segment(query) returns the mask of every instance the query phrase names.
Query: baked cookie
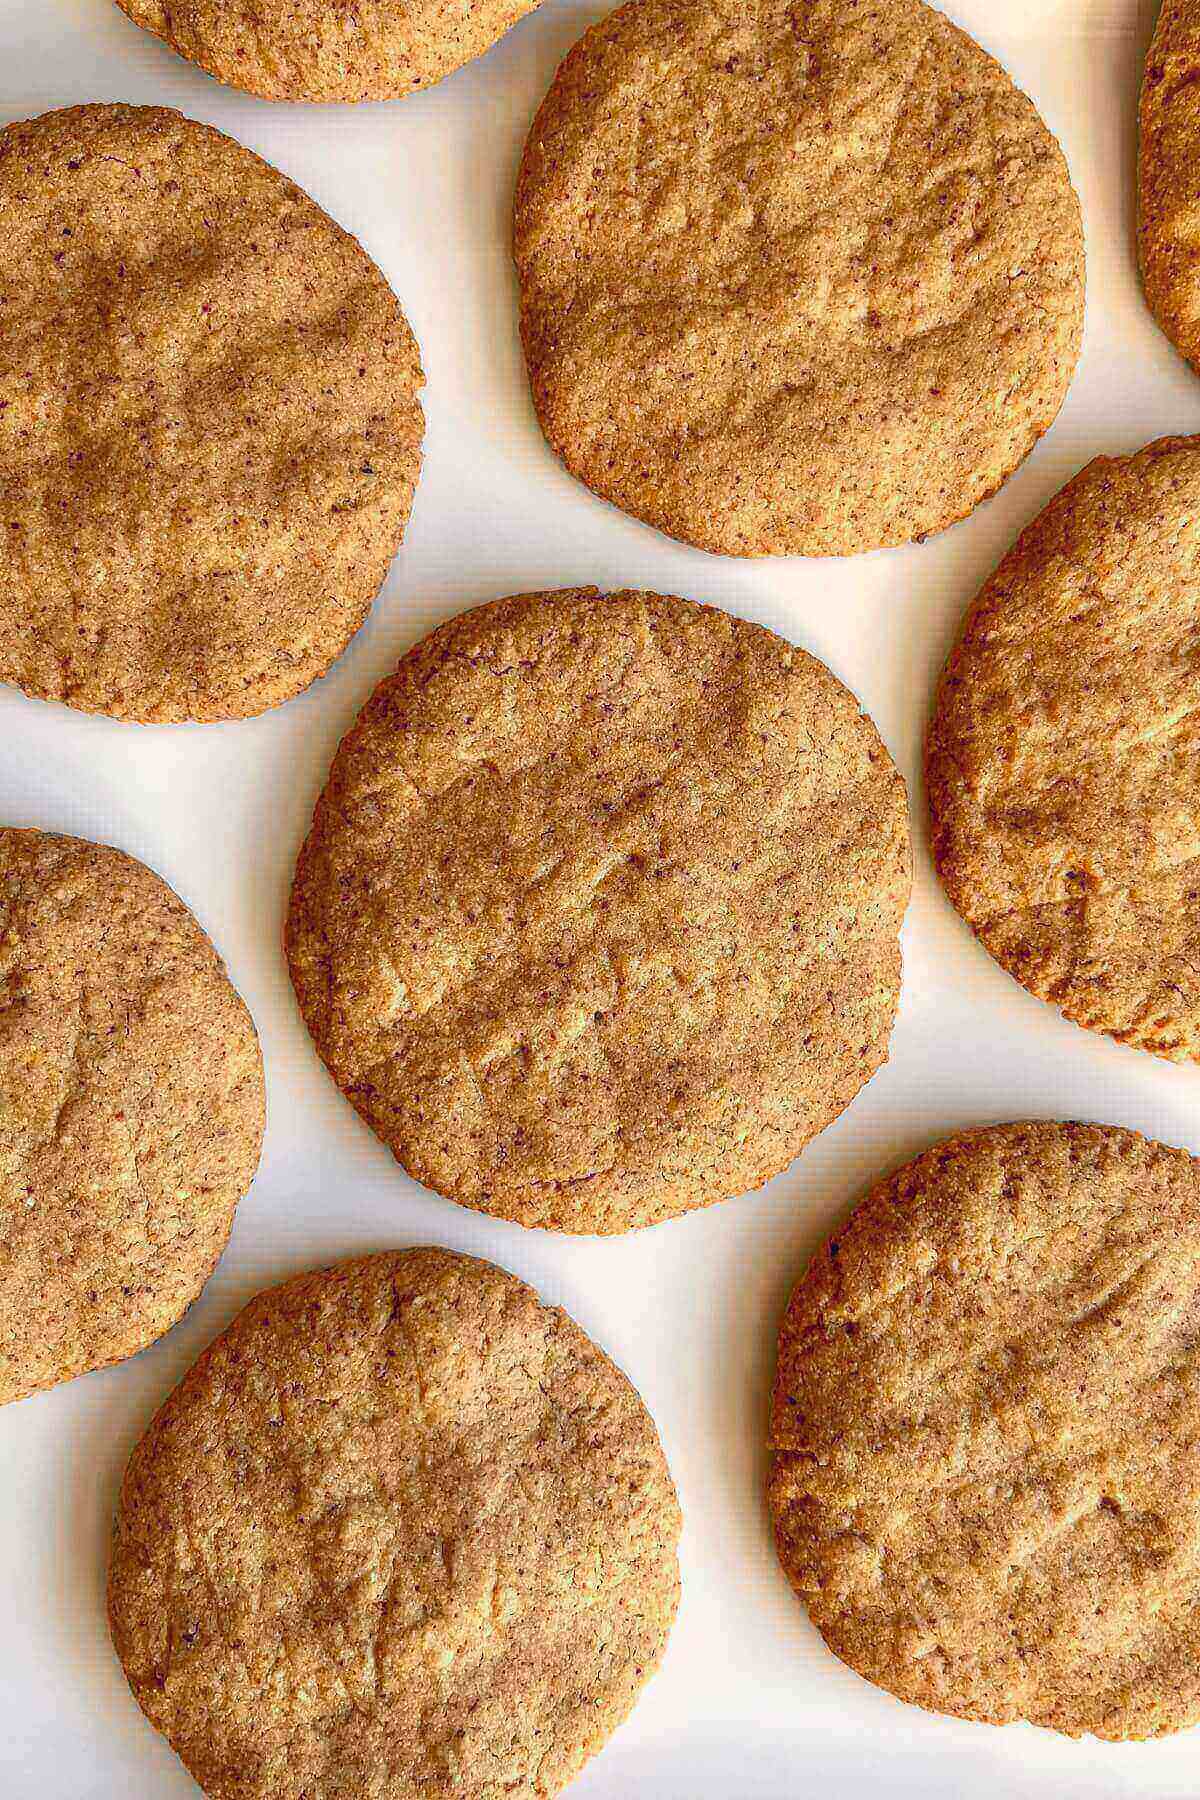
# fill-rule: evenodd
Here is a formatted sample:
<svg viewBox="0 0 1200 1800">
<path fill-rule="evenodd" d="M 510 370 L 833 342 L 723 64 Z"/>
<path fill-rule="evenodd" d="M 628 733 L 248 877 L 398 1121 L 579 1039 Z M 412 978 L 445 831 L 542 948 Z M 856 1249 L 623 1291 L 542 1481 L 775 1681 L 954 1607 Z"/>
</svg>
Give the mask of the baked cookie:
<svg viewBox="0 0 1200 1800">
<path fill-rule="evenodd" d="M 378 689 L 340 748 L 297 867 L 286 944 L 302 1012 L 333 1078 L 412 1176 L 458 1202 L 529 1225 L 581 1232 L 622 1232 L 761 1185 L 845 1108 L 886 1057 L 901 978 L 899 931 L 911 880 L 905 789 L 871 722 L 825 666 L 770 632 L 711 608 L 653 594 L 579 589 L 500 600 L 454 619 L 420 643 Z"/>
<path fill-rule="evenodd" d="M 295 696 L 328 668 L 363 621 L 403 535 L 419 467 L 421 370 L 416 345 L 391 290 L 359 246 L 288 180 L 222 134 L 164 109 L 95 105 L 58 112 L 0 131 L 0 529 L 3 535 L 0 677 L 32 695 L 131 720 L 205 720 L 251 715 Z"/>
<path fill-rule="evenodd" d="M 1200 370 L 1200 240 L 1196 222 L 1200 212 L 1200 101 L 1196 84 L 1200 76 L 1200 5 L 1194 0 L 1164 0 L 1145 68 L 1139 109 L 1139 252 L 1144 287 L 1151 308 L 1168 339 Z"/>
<path fill-rule="evenodd" d="M 1162 439 L 1133 457 L 1094 460 L 1032 522 L 976 599 L 940 684 L 926 751 L 934 856 L 949 897 L 994 957 L 1024 986 L 1083 1025 L 1176 1061 L 1200 1059 L 1200 546 L 1194 522 L 1200 507 L 1200 438 Z"/>
<path fill-rule="evenodd" d="M 538 1800 L 558 1793 L 626 1716 L 661 1657 L 678 1603 L 679 1507 L 653 1422 L 630 1383 L 567 1316 L 495 1266 L 435 1248 L 365 1258 L 293 1280 L 256 1298 L 204 1355 L 157 1415 L 129 1464 L 118 1508 L 108 1589 L 112 1637 L 138 1702 L 213 1800 L 325 1800 L 369 1793 L 392 1800 Z"/>
<path fill-rule="evenodd" d="M 634 0 L 588 32 L 564 62 L 530 132 L 517 189 L 515 236 L 523 341 L 541 428 L 570 471 L 602 497 L 673 536 L 727 555 L 846 554 L 917 539 L 960 520 L 1002 483 L 1056 418 L 1074 369 L 1082 331 L 1084 255 L 1079 206 L 1059 146 L 1002 69 L 969 38 L 919 0 Z"/>
<path fill-rule="evenodd" d="M 249 1187 L 258 1162 L 264 1127 L 264 1076 L 255 1028 L 208 938 L 179 898 L 142 864 L 112 848 L 34 831 L 0 829 L 0 1404 L 137 1353 L 165 1333 L 195 1300 L 226 1245 L 238 1201 Z"/>
<path fill-rule="evenodd" d="M 400 97 L 435 83 L 484 52 L 538 4 L 538 0 L 409 0 L 357 0 L 351 9 L 344 0 L 288 0 L 286 7 L 257 0 L 116 0 L 124 13 L 218 80 L 268 99 L 284 101 L 365 101 Z"/>
<path fill-rule="evenodd" d="M 874 1189 L 808 1269 L 782 1323 L 772 1416 L 770 1496 L 781 1563 L 830 1648 L 859 1673 L 908 1702 L 996 1725 L 1020 1718 L 1073 1735 L 1144 1739 L 1200 1722 L 1200 1163 L 1116 1127 L 1021 1123 L 960 1135 L 921 1156 Z"/>
</svg>

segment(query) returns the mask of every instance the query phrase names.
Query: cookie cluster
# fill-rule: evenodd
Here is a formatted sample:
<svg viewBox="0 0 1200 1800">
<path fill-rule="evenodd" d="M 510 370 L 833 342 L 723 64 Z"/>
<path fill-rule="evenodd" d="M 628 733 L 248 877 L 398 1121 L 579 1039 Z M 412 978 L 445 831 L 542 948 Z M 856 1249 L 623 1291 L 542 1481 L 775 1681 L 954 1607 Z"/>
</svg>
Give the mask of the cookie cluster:
<svg viewBox="0 0 1200 1800">
<path fill-rule="evenodd" d="M 776 633 L 689 598 L 582 587 L 520 594 L 453 616 L 410 649 L 346 731 L 296 862 L 283 946 L 303 1021 L 333 1081 L 412 1178 L 465 1208 L 556 1233 L 623 1234 L 762 1187 L 854 1102 L 889 1055 L 913 862 L 907 789 L 870 717 L 826 665 Z M 633 0 L 584 33 L 534 117 L 516 183 L 513 244 L 531 399 L 549 446 L 591 493 L 673 537 L 722 556 L 843 555 L 919 542 L 963 519 L 999 488 L 1055 421 L 1077 365 L 1084 318 L 1084 231 L 1064 155 L 1033 105 L 980 47 L 922 0 Z M 436 1247 L 385 1252 L 294 1278 L 254 1298 L 167 1398 L 127 1466 L 107 1585 L 113 1641 L 138 1702 L 212 1800 L 549 1800 L 606 1743 L 663 1657 L 679 1598 L 680 1506 L 656 1428 L 633 1385 L 566 1314 L 493 1265 Z M 959 1132 L 876 1185 L 802 1275 L 782 1324 L 770 1418 L 769 1501 L 782 1568 L 835 1655 L 905 1702 L 970 1719 L 1142 1739 L 1200 1723 L 1200 1161 L 1116 1127 L 1039 1121 Z M 141 723 L 238 721 L 293 700 L 330 668 L 363 624 L 401 546 L 421 471 L 423 367 L 401 305 L 368 253 L 287 178 L 217 131 L 160 108 L 97 103 L 0 131 L 0 678 L 39 700 Z M 974 600 L 935 694 L 925 753 L 932 859 L 948 898 L 1001 968 L 1080 1025 L 1178 1064 L 1200 1057 L 1200 438 L 1174 437 L 1087 465 L 1027 528 Z M 176 1324 L 216 1266 L 261 1154 L 263 1058 L 249 1013 L 197 918 L 156 875 L 120 850 L 33 830 L 0 831 L 0 1404 L 133 1356 Z M 386 100 L 434 83 L 490 48 L 537 0 L 118 0 L 131 18 L 220 80 L 275 101 Z M 1165 0 L 1142 88 L 1139 239 L 1146 295 L 1166 334 L 1200 370 L 1200 0 Z"/>
</svg>

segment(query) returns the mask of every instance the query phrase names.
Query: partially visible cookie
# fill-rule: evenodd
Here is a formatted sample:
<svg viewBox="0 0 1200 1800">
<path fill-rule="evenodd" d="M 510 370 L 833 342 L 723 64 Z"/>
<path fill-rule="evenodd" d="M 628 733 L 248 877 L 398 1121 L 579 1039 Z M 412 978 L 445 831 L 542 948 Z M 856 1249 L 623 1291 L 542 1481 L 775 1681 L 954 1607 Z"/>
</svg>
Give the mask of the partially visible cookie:
<svg viewBox="0 0 1200 1800">
<path fill-rule="evenodd" d="M 771 1505 L 782 1566 L 830 1648 L 864 1677 L 921 1707 L 998 1724 L 1021 1718 L 1072 1735 L 1146 1739 L 1200 1723 L 1200 1162 L 1126 1130 L 1037 1122 L 965 1133 L 925 1153 L 874 1189 L 816 1258 L 793 1296 L 781 1331 L 771 1426 Z"/>
<path fill-rule="evenodd" d="M 205 720 L 252 715 L 297 695 L 331 665 L 363 622 L 403 536 L 420 464 L 422 375 L 415 342 L 392 291 L 363 249 L 284 176 L 220 133 L 164 109 L 95 104 L 53 113 L 0 131 L 0 678 L 38 697 L 133 720 Z"/>
<path fill-rule="evenodd" d="M 948 895 L 994 957 L 1023 985 L 1080 1024 L 1177 1061 L 1200 1056 L 1200 534 L 1200 438 L 1161 439 L 1134 456 L 1095 459 L 1030 524 L 974 603 L 941 681 L 926 746 L 935 861 Z"/>
<path fill-rule="evenodd" d="M 365 101 L 399 97 L 431 85 L 483 53 L 538 4 L 540 0 L 355 0 L 351 9 L 344 0 L 291 0 L 285 5 L 254 0 L 116 0 L 125 14 L 218 80 L 268 99 L 283 101 Z"/>
<path fill-rule="evenodd" d="M 113 848 L 33 831 L 0 831 L 0 1404 L 132 1355 L 164 1334 L 194 1301 L 226 1245 L 237 1204 L 255 1175 L 264 1129 L 264 1074 L 254 1026 L 208 938 L 179 898 L 143 865 Z"/>
<path fill-rule="evenodd" d="M 673 536 L 727 555 L 847 554 L 918 539 L 956 522 L 996 490 L 1055 420 L 1076 364 L 1083 322 L 1084 254 L 1079 205 L 1060 149 L 1031 103 L 978 45 L 921 0 L 634 0 L 588 31 L 562 65 L 532 127 L 520 173 L 514 224 L 522 335 L 537 413 L 547 439 L 572 473 L 602 497 Z"/>
<path fill-rule="evenodd" d="M 1144 71 L 1139 114 L 1139 250 L 1143 282 L 1149 303 L 1164 332 L 1180 352 L 1200 370 L 1200 86 L 1200 4 L 1195 0 L 1164 0 Z"/>
<path fill-rule="evenodd" d="M 326 1800 L 370 1793 L 399 1800 L 550 1800 L 624 1719 L 662 1655 L 678 1601 L 679 1506 L 653 1423 L 631 1384 L 563 1312 L 544 1305 L 527 1285 L 489 1264 L 434 1248 L 366 1258 L 293 1280 L 256 1298 L 204 1355 L 157 1415 L 129 1463 L 117 1514 L 108 1589 L 113 1640 L 139 1704 L 213 1800 Z"/>
<path fill-rule="evenodd" d="M 458 1202 L 532 1226 L 584 1232 L 623 1232 L 750 1189 L 772 1177 L 845 1108 L 886 1057 L 902 973 L 898 936 L 911 881 L 905 788 L 869 718 L 824 665 L 765 629 L 677 597 L 579 589 L 511 597 L 457 617 L 417 645 L 376 692 L 340 748 L 298 864 L 287 930 L 287 951 L 302 1012 L 334 1079 L 411 1175 Z"/>
</svg>

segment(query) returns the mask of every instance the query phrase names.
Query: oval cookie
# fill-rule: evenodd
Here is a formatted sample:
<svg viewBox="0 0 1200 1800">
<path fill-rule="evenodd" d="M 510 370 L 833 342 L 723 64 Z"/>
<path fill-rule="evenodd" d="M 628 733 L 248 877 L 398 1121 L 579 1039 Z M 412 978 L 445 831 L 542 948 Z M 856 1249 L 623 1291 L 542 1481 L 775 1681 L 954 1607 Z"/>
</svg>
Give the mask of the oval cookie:
<svg viewBox="0 0 1200 1800">
<path fill-rule="evenodd" d="M 151 870 L 115 849 L 42 832 L 1 829 L 0 834 L 0 1404 L 132 1355 L 166 1333 L 196 1298 L 226 1245 L 237 1204 L 255 1175 L 264 1129 L 264 1075 L 254 1026 L 208 938 L 179 898 Z"/>
<path fill-rule="evenodd" d="M 814 1260 L 793 1296 L 781 1330 L 772 1415 L 770 1497 L 781 1564 L 830 1648 L 859 1673 L 910 1703 L 999 1725 L 1019 1718 L 1072 1735 L 1146 1739 L 1200 1722 L 1200 1356 L 1200 1163 L 1131 1132 L 1103 1126 L 1035 1122 L 959 1135 L 927 1152 L 875 1188 Z"/>
<path fill-rule="evenodd" d="M 1200 243 L 1196 227 L 1200 196 L 1200 106 L 1197 102 L 1197 82 L 1200 78 L 1200 7 L 1192 0 L 1164 0 L 1145 68 L 1139 108 L 1139 254 L 1144 287 L 1150 306 L 1167 337 L 1190 362 L 1200 368 Z"/>
<path fill-rule="evenodd" d="M 1135 456 L 1096 459 L 1028 527 L 972 606 L 940 685 L 926 748 L 936 865 L 950 898 L 994 957 L 1031 992 L 1056 1005 L 1078 1023 L 1177 1061 L 1200 1058 L 1200 730 L 1196 686 L 1200 542 L 1194 525 L 1200 503 L 1200 439 L 1162 439 Z"/>
<path fill-rule="evenodd" d="M 599 1233 L 641 1226 L 763 1184 L 842 1111 L 885 1058 L 901 980 L 898 934 L 911 880 L 905 789 L 872 724 L 826 667 L 766 630 L 680 598 L 580 589 L 512 597 L 453 619 L 417 646 L 374 695 L 340 749 L 297 869 L 286 939 L 303 1016 L 334 1079 L 413 1176 L 456 1201 L 529 1225 Z"/>
<path fill-rule="evenodd" d="M 557 1794 L 625 1717 L 661 1658 L 677 1605 L 679 1506 L 653 1423 L 630 1383 L 563 1312 L 544 1306 L 528 1286 L 489 1264 L 434 1248 L 374 1256 L 293 1280 L 255 1299 L 182 1381 L 135 1450 L 121 1490 L 108 1583 L 113 1640 L 139 1704 L 214 1800 L 306 1800 L 371 1790 L 394 1800 L 535 1800 Z"/>
<path fill-rule="evenodd" d="M 1083 244 L 1079 207 L 1061 151 L 1028 99 L 972 40 L 918 0 L 634 0 L 591 29 L 562 64 L 525 146 L 516 203 L 515 253 L 521 288 L 521 329 L 536 409 L 546 438 L 574 475 L 607 500 L 675 537 L 727 555 L 846 554 L 921 538 L 965 516 L 1003 482 L 1055 419 L 1076 364 L 1083 318 Z"/>
<path fill-rule="evenodd" d="M 327 670 L 362 623 L 404 534 L 420 462 L 422 373 L 413 336 L 386 281 L 361 248 L 290 181 L 222 134 L 163 109 L 97 105 L 50 114 L 0 132 L 0 529 L 3 539 L 0 677 L 35 696 L 126 719 L 164 721 L 245 717 L 293 697 Z"/>
<path fill-rule="evenodd" d="M 125 14 L 218 80 L 271 100 L 355 102 L 399 97 L 432 84 L 483 53 L 538 4 L 538 0 L 470 0 L 451 8 L 435 0 L 357 0 L 350 10 L 343 0 L 289 0 L 286 6 L 254 0 L 116 0 Z"/>
</svg>

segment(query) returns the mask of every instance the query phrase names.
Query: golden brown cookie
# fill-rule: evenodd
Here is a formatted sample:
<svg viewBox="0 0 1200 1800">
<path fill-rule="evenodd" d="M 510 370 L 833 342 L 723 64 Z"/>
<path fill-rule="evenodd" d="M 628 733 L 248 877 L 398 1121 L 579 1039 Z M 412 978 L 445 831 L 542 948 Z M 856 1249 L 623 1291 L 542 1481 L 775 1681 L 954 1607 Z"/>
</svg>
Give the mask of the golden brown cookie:
<svg viewBox="0 0 1200 1800">
<path fill-rule="evenodd" d="M 138 1702 L 212 1800 L 325 1800 L 369 1793 L 392 1800 L 546 1800 L 561 1790 L 625 1717 L 660 1660 L 677 1606 L 679 1507 L 654 1425 L 634 1388 L 573 1322 L 514 1277 L 484 1262 L 432 1248 L 370 1257 L 294 1279 L 254 1300 L 190 1371 L 135 1450 L 121 1491 L 108 1585 L 112 1637 Z"/>
<path fill-rule="evenodd" d="M 264 1075 L 254 1026 L 208 938 L 180 899 L 151 871 L 116 849 L 34 831 L 0 829 L 0 1404 L 133 1355 L 168 1331 L 196 1298 L 226 1245 L 237 1206 L 257 1168 L 264 1127 Z"/>
<path fill-rule="evenodd" d="M 403 535 L 420 464 L 422 370 L 411 332 L 387 283 L 359 246 L 290 181 L 222 134 L 164 109 L 100 105 L 60 111 L 0 132 L 0 531 L 3 535 L 0 677 L 39 697 L 139 721 L 249 716 L 295 696 L 328 668 L 363 621 Z"/>
<path fill-rule="evenodd" d="M 1200 438 L 1161 439 L 1133 457 L 1095 459 L 1030 525 L 976 599 L 941 681 L 926 751 L 934 856 L 948 895 L 994 957 L 1025 987 L 1089 1028 L 1177 1061 L 1200 1059 L 1200 540 Z"/>
<path fill-rule="evenodd" d="M 793 1296 L 782 1328 L 772 1418 L 770 1495 L 780 1560 L 831 1650 L 866 1678 L 920 1707 L 999 1724 L 1020 1718 L 1073 1735 L 1144 1739 L 1200 1722 L 1200 1162 L 1131 1132 L 1103 1126 L 1040 1123 L 1002 1126 L 959 1136 L 924 1154 L 876 1187 L 814 1261 Z"/>
<path fill-rule="evenodd" d="M 578 589 L 508 598 L 453 619 L 417 646 L 379 688 L 340 748 L 297 869 L 286 941 L 303 1016 L 334 1079 L 411 1175 L 458 1202 L 532 1226 L 611 1233 L 649 1224 L 765 1183 L 843 1110 L 886 1057 L 901 976 L 898 934 L 911 879 L 905 788 L 871 722 L 827 668 L 772 633 L 711 608 L 653 594 Z"/>
<path fill-rule="evenodd" d="M 350 7 L 340 0 L 224 0 L 116 0 L 124 13 L 218 80 L 269 99 L 284 101 L 365 101 L 400 97 L 430 85 L 482 54 L 538 4 L 538 0 L 358 0 Z"/>
<path fill-rule="evenodd" d="M 1002 483 L 1056 418 L 1076 363 L 1083 319 L 1083 243 L 1079 208 L 1061 152 L 1030 102 L 972 40 L 919 0 L 634 0 L 588 32 L 562 65 L 527 142 L 516 201 L 515 252 L 521 287 L 521 328 L 537 413 L 548 441 L 575 475 L 601 496 L 673 536 L 727 555 L 846 554 L 920 538 L 960 520 Z"/>
<path fill-rule="evenodd" d="M 1164 0 L 1144 72 L 1139 115 L 1139 247 L 1143 283 L 1149 303 L 1164 332 L 1185 357 L 1200 370 L 1200 86 L 1200 5 L 1194 0 Z"/>
</svg>

